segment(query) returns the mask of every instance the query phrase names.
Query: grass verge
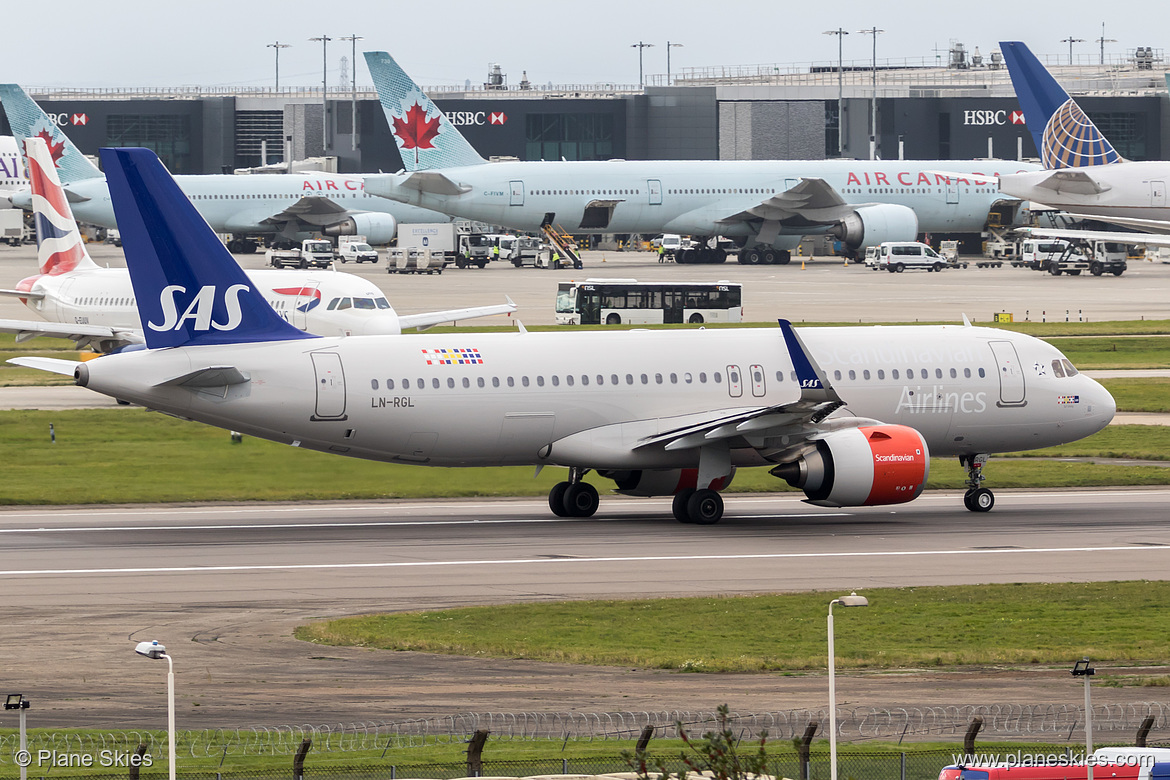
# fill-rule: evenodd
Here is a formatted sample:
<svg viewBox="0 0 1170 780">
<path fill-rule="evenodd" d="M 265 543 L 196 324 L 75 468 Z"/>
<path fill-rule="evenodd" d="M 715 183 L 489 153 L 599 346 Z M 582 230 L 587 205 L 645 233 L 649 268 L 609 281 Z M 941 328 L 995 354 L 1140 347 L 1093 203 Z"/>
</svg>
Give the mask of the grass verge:
<svg viewBox="0 0 1170 780">
<path fill-rule="evenodd" d="M 93 409 L 88 410 L 0 412 L 0 462 L 5 463 L 5 479 L 0 485 L 0 504 L 139 503 L 192 501 L 309 500 L 465 497 L 542 496 L 563 476 L 563 469 L 546 469 L 535 479 L 531 467 L 452 469 L 371 462 L 304 450 L 248 437 L 234 445 L 225 431 L 136 409 Z M 1170 429 L 1153 426 L 1113 426 L 1079 443 L 1027 453 L 1027 458 L 995 458 L 987 469 L 992 487 L 1060 487 L 1170 484 L 1170 468 L 1038 460 L 1043 457 L 1120 457 L 1162 461 L 1170 451 Z M 787 485 L 761 469 L 740 469 L 732 486 L 736 492 L 789 491 Z M 933 460 L 930 488 L 960 488 L 966 477 L 955 460 Z M 606 495 L 614 484 L 591 473 L 589 478 Z M 53 424 L 57 442 L 49 442 L 49 424 Z"/>
<path fill-rule="evenodd" d="M 581 664 L 666 669 L 688 672 L 791 672 L 824 668 L 824 616 L 829 594 L 815 593 L 511 605 L 363 616 L 314 623 L 296 628 L 296 638 L 322 644 Z M 1164 662 L 1170 655 L 1170 581 L 927 587 L 866 590 L 872 609 L 858 610 L 837 621 L 837 664 L 844 668 L 896 669 L 964 665 L 1062 664 L 1085 655 L 1101 663 Z"/>
</svg>

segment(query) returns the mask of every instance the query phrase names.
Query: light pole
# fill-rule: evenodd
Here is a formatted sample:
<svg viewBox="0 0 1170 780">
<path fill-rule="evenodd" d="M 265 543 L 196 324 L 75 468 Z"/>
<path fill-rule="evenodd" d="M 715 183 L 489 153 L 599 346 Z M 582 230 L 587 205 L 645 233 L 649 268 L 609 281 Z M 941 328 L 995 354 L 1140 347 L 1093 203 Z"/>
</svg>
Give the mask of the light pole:
<svg viewBox="0 0 1170 780">
<path fill-rule="evenodd" d="M 27 780 L 27 767 L 29 763 L 27 759 L 28 754 L 27 747 L 26 716 L 25 711 L 30 707 L 30 702 L 19 694 L 8 694 L 5 701 L 4 710 L 19 710 L 19 754 L 27 758 L 18 762 L 20 766 L 20 780 Z"/>
<path fill-rule="evenodd" d="M 652 47 L 655 45 L 648 43 L 641 42 L 631 45 L 631 48 L 639 48 L 639 84 L 640 88 L 644 88 L 643 65 L 643 49 Z"/>
<path fill-rule="evenodd" d="M 276 91 L 279 91 L 279 53 L 281 49 L 291 47 L 291 44 L 284 44 L 277 41 L 266 46 L 275 49 L 275 87 Z"/>
<path fill-rule="evenodd" d="M 340 37 L 339 40 L 350 41 L 353 47 L 352 54 L 353 68 L 351 90 L 351 107 L 352 111 L 351 126 L 351 149 L 356 151 L 356 138 L 357 134 L 356 121 L 356 72 L 357 68 L 356 51 L 356 42 L 363 39 L 363 37 L 355 35 Z"/>
<path fill-rule="evenodd" d="M 853 592 L 849 596 L 833 599 L 829 604 L 827 625 L 828 629 L 829 710 L 830 730 L 830 764 L 831 780 L 837 780 L 837 759 L 836 738 L 837 734 L 836 717 L 835 671 L 834 628 L 832 606 L 836 604 L 842 607 L 863 607 L 868 606 L 868 599 Z"/>
<path fill-rule="evenodd" d="M 157 660 L 163 658 L 168 661 L 168 748 L 169 780 L 175 780 L 176 774 L 176 742 L 175 719 L 175 687 L 172 657 L 166 653 L 165 647 L 156 641 L 148 642 L 144 641 L 139 643 L 135 648 L 135 652 L 145 657 Z"/>
<path fill-rule="evenodd" d="M 321 41 L 323 49 L 323 86 L 322 107 L 323 111 L 322 120 L 322 156 L 324 156 L 327 148 L 327 124 L 326 120 L 327 116 L 327 43 L 333 39 L 327 36 L 324 35 L 308 39 L 313 42 Z"/>
<path fill-rule="evenodd" d="M 1102 35 L 1097 41 L 1100 45 L 1100 65 L 1104 66 L 1104 53 L 1105 43 L 1114 42 L 1118 41 L 1115 39 L 1109 39 L 1105 37 L 1105 24 L 1103 21 L 1102 26 Z"/>
<path fill-rule="evenodd" d="M 1093 766 L 1090 760 L 1092 755 L 1093 748 L 1092 731 L 1092 712 L 1090 686 L 1091 676 L 1095 675 L 1095 671 L 1090 665 L 1090 659 L 1086 657 L 1075 663 L 1071 673 L 1074 677 L 1079 676 L 1084 677 L 1085 715 L 1086 719 L 1085 734 L 1087 773 L 1087 780 L 1093 780 Z"/>
<path fill-rule="evenodd" d="M 843 156 L 844 143 L 843 134 L 844 129 L 843 118 L 843 36 L 850 33 L 842 28 L 834 30 L 823 31 L 825 35 L 837 35 L 839 43 L 838 72 L 838 115 L 837 119 L 838 129 L 838 152 L 839 156 Z"/>
<path fill-rule="evenodd" d="M 1065 39 L 1061 39 L 1061 42 L 1065 42 L 1069 44 L 1069 62 L 1070 66 L 1073 65 L 1073 46 L 1075 43 L 1084 42 L 1084 39 L 1075 38 L 1071 36 Z"/>
<path fill-rule="evenodd" d="M 870 160 L 876 159 L 876 144 L 877 132 L 876 119 L 877 109 L 876 102 L 877 98 L 876 77 L 876 44 L 878 35 L 884 33 L 884 30 L 874 27 L 868 29 L 860 30 L 858 34 L 867 34 L 872 35 L 873 41 L 872 70 L 871 126 L 870 141 Z"/>
<path fill-rule="evenodd" d="M 666 45 L 667 51 L 667 86 L 671 86 L 671 56 L 670 52 L 671 48 L 680 48 L 684 45 L 680 43 L 674 43 L 667 41 Z"/>
</svg>

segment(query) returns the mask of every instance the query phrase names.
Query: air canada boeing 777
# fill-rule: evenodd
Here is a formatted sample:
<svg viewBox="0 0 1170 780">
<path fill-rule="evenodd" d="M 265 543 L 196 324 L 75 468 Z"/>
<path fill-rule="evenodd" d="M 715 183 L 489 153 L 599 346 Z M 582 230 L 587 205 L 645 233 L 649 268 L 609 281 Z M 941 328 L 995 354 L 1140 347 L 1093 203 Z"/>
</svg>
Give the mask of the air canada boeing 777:
<svg viewBox="0 0 1170 780">
<path fill-rule="evenodd" d="M 323 173 L 274 175 L 235 175 L 227 174 L 181 175 L 176 177 L 186 195 L 216 232 L 233 234 L 229 247 L 233 252 L 251 252 L 258 247 L 254 237 L 265 236 L 277 241 L 296 242 L 318 233 L 330 236 L 363 234 L 373 244 L 385 244 L 394 239 L 398 223 L 430 223 L 450 221 L 446 215 L 369 196 L 364 192 L 361 176 Z M 16 139 L 40 137 L 46 141 L 78 221 L 113 229 L 117 226 L 105 177 L 25 92 L 16 84 L 0 84 L 0 100 Z M 31 195 L 26 191 L 10 195 L 13 205 L 31 211 Z"/>
<path fill-rule="evenodd" d="M 16 358 L 10 362 L 74 376 L 78 385 L 162 412 L 304 448 L 374 460 L 454 467 L 509 465 L 568 468 L 568 476 L 549 493 L 550 509 L 559 516 L 587 517 L 598 509 L 598 492 L 581 478 L 592 469 L 626 494 L 674 496 L 674 514 L 682 522 L 714 523 L 723 515 L 722 490 L 741 466 L 772 466 L 772 473 L 803 490 L 810 504 L 831 507 L 899 504 L 918 497 L 926 484 L 931 456 L 959 457 L 968 468 L 967 508 L 989 511 L 995 498 L 981 483 L 988 453 L 1029 449 L 1073 441 L 1102 429 L 1114 415 L 1115 403 L 1105 388 L 1080 373 L 1054 346 L 1022 334 L 969 326 L 798 328 L 781 319 L 777 328 L 488 333 L 334 338 L 311 337 L 279 317 L 235 264 L 149 149 L 102 149 L 148 349 L 103 356 L 85 363 L 34 357 Z"/>
<path fill-rule="evenodd" d="M 16 297 L 45 319 L 38 321 L 0 319 L 0 332 L 15 333 L 19 341 L 36 336 L 67 338 L 100 352 L 112 352 L 144 343 L 130 276 L 125 268 L 102 268 L 92 261 L 83 243 L 45 142 L 40 137 L 25 140 L 37 234 L 39 273 L 21 280 L 13 290 L 0 289 L 0 295 Z M 405 328 L 428 328 L 434 325 L 515 311 L 514 303 L 399 316 L 376 285 L 356 275 L 327 270 L 301 271 L 263 269 L 247 272 L 250 279 L 276 312 L 296 327 L 319 335 L 398 334 Z"/>
<path fill-rule="evenodd" d="M 365 176 L 367 193 L 461 217 L 533 232 L 554 223 L 570 233 L 677 233 L 701 237 L 724 236 L 741 244 L 740 262 L 787 262 L 802 236 L 829 233 L 854 250 L 888 241 L 912 241 L 920 233 L 978 233 L 986 228 L 990 210 L 998 209 L 1003 224 L 1012 224 L 1019 201 L 1001 196 L 992 185 L 974 182 L 969 174 L 1034 170 L 1035 165 L 1008 161 L 866 161 L 844 160 L 796 161 L 485 161 L 393 59 L 386 52 L 366 52 L 366 59 L 407 173 Z M 697 249 L 675 256 L 683 262 L 718 262 L 725 259 L 721 249 Z M 942 166 L 959 174 L 950 178 L 931 171 Z"/>
</svg>

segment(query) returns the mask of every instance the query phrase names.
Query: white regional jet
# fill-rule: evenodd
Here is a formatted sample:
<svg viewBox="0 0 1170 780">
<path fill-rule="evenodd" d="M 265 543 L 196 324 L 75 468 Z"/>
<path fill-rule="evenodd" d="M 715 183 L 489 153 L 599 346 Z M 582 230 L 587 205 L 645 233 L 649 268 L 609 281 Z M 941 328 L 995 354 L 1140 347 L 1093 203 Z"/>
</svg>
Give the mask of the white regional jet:
<svg viewBox="0 0 1170 780">
<path fill-rule="evenodd" d="M 772 465 L 774 474 L 803 489 L 810 503 L 828 507 L 897 504 L 917 498 L 927 482 L 930 455 L 958 457 L 968 466 L 966 506 L 973 511 L 989 511 L 995 499 L 981 484 L 987 453 L 1028 449 L 1069 442 L 1103 429 L 1116 411 L 1112 396 L 1045 342 L 1018 333 L 967 326 L 809 328 L 744 329 L 463 334 L 410 337 L 315 338 L 289 325 L 269 307 L 148 149 L 102 149 L 148 349 L 103 356 L 85 363 L 34 357 L 14 358 L 16 364 L 72 375 L 79 386 L 167 413 L 296 446 L 368 459 L 440 466 L 536 465 L 569 467 L 569 478 L 550 491 L 550 509 L 559 516 L 586 517 L 598 510 L 598 493 L 581 478 L 592 468 L 631 495 L 674 495 L 674 514 L 681 522 L 716 523 L 724 510 L 719 490 L 729 485 L 737 466 Z"/>
<path fill-rule="evenodd" d="M 298 242 L 317 233 L 334 236 L 361 234 L 374 244 L 385 244 L 394 239 L 397 223 L 430 223 L 451 221 L 446 215 L 369 196 L 364 192 L 361 176 L 324 173 L 301 173 L 278 175 L 242 175 L 216 174 L 175 176 L 183 191 L 216 232 L 234 234 L 228 246 L 234 252 L 252 252 L 258 247 L 254 237 L 265 236 L 281 242 Z M 105 177 L 17 84 L 0 84 L 0 99 L 16 138 L 40 137 L 46 141 L 78 221 L 110 228 L 117 228 Z M 31 211 L 31 195 L 25 190 L 9 196 L 12 204 Z"/>
<path fill-rule="evenodd" d="M 1018 202 L 998 194 L 993 185 L 974 183 L 968 175 L 975 172 L 1034 170 L 1035 165 L 1006 161 L 866 161 L 844 160 L 800 161 L 510 161 L 487 163 L 391 57 L 384 52 L 366 52 L 366 60 L 408 172 L 364 177 L 368 193 L 466 218 L 533 232 L 553 223 L 572 233 L 672 233 L 733 238 L 743 246 L 740 262 L 786 262 L 802 236 L 829 232 L 854 250 L 892 240 L 911 241 L 920 233 L 978 233 L 985 229 L 992 207 L 1005 212 L 1004 224 L 1012 223 Z M 696 249 L 677 256 L 681 262 L 723 262 L 722 250 Z M 930 171 L 943 166 L 960 173 L 953 179 Z"/>
<path fill-rule="evenodd" d="M 0 290 L 0 295 L 15 296 L 49 322 L 0 319 L 0 332 L 17 333 L 18 341 L 37 336 L 65 337 L 101 352 L 111 352 L 144 342 L 130 276 L 126 268 L 99 268 L 87 253 L 44 140 L 30 137 L 25 142 L 37 232 L 40 273 L 20 281 L 15 290 Z M 247 276 L 274 310 L 296 328 L 321 335 L 400 334 L 403 328 L 427 328 L 438 324 L 516 311 L 514 303 L 411 315 L 398 315 L 377 287 L 359 276 L 331 271 L 253 270 Z"/>
<path fill-rule="evenodd" d="M 1170 206 L 1167 202 L 1167 184 L 1170 180 L 1170 161 L 1125 161 L 1096 126 L 1022 42 L 1001 42 L 1000 46 L 1029 129 L 1033 136 L 1046 170 L 989 177 L 979 180 L 995 182 L 1002 193 L 1081 215 L 1157 229 L 1156 222 L 1170 221 Z"/>
</svg>

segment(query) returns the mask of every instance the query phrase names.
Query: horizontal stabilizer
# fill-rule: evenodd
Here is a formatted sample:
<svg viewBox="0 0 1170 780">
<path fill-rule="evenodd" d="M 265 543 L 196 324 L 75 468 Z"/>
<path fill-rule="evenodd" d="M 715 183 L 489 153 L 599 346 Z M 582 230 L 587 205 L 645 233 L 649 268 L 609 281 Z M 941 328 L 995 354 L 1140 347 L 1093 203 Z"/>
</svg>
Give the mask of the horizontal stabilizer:
<svg viewBox="0 0 1170 780">
<path fill-rule="evenodd" d="M 22 291 L 9 289 L 0 289 L 0 295 L 5 296 L 17 297 L 30 300 L 39 300 L 44 298 L 44 293 Z"/>
<path fill-rule="evenodd" d="M 193 371 L 182 375 L 156 384 L 155 386 L 179 386 L 195 388 L 223 387 L 250 382 L 250 376 L 233 366 L 212 366 Z"/>
<path fill-rule="evenodd" d="M 410 189 L 415 189 L 421 192 L 438 195 L 455 196 L 467 193 L 472 189 L 470 185 L 457 183 L 444 174 L 431 171 L 421 171 L 410 174 L 401 182 L 400 186 Z"/>
<path fill-rule="evenodd" d="M 54 358 L 28 356 L 9 359 L 5 362 L 16 365 L 68 376 L 73 376 L 77 367 L 82 364 L 78 361 L 72 361 Z"/>
<path fill-rule="evenodd" d="M 1062 169 L 1054 171 L 1048 176 L 1035 184 L 1035 186 L 1050 189 L 1056 192 L 1086 195 L 1096 195 L 1110 190 L 1111 186 L 1101 182 L 1088 171 L 1077 169 Z"/>
</svg>

